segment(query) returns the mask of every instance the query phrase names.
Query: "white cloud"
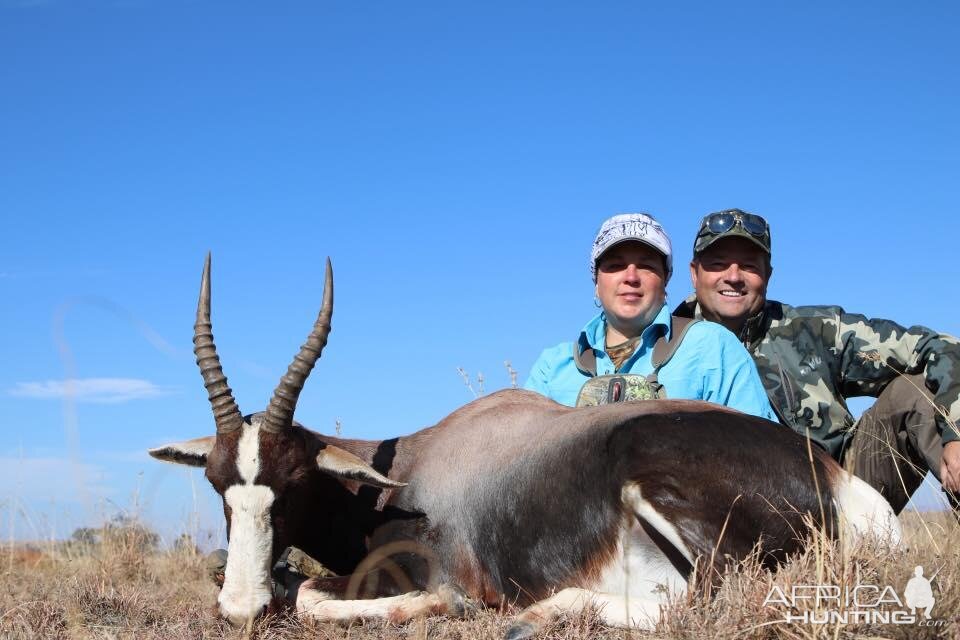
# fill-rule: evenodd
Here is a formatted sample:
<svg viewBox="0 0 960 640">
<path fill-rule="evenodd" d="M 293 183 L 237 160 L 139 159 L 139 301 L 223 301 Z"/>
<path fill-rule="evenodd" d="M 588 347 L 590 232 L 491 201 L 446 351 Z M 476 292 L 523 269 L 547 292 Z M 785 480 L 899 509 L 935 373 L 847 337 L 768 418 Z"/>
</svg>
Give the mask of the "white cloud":
<svg viewBox="0 0 960 640">
<path fill-rule="evenodd" d="M 100 403 L 118 403 L 158 397 L 172 393 L 173 389 L 161 387 L 147 380 L 128 378 L 88 378 L 84 379 L 49 380 L 41 382 L 21 382 L 7 392 L 13 396 L 40 399 L 56 399 L 71 398 L 77 402 Z"/>
<path fill-rule="evenodd" d="M 99 465 L 55 457 L 26 457 L 0 456 L 0 486 L 4 486 L 3 493 L 4 498 L 15 496 L 21 499 L 58 499 L 66 501 L 75 500 L 82 494 L 95 497 L 109 496 L 115 493 L 115 489 L 109 485 L 107 468 Z"/>
</svg>

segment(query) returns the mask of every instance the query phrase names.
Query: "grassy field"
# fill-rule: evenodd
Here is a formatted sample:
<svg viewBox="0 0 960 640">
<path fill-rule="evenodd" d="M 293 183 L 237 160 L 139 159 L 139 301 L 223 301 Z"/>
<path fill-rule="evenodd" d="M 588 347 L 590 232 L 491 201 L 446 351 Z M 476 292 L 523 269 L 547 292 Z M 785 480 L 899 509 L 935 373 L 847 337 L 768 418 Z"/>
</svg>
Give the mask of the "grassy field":
<svg viewBox="0 0 960 640">
<path fill-rule="evenodd" d="M 682 638 L 720 640 L 763 638 L 960 638 L 960 527 L 947 513 L 903 514 L 908 548 L 894 552 L 875 546 L 864 546 L 845 559 L 836 544 L 812 542 L 807 552 L 772 574 L 751 560 L 729 568 L 711 597 L 691 594 L 672 603 L 654 633 L 603 628 L 591 615 L 576 616 L 554 625 L 543 637 L 554 639 L 595 638 Z M 244 634 L 218 620 L 213 612 L 217 589 L 206 577 L 202 558 L 188 544 L 167 552 L 155 549 L 156 535 L 130 522 L 123 526 L 91 531 L 89 536 L 66 543 L 6 546 L 0 556 L 2 593 L 0 600 L 0 638 L 242 638 Z M 938 570 L 932 585 L 936 603 L 926 624 L 854 623 L 806 624 L 781 622 L 786 614 L 801 615 L 805 609 L 820 614 L 811 601 L 797 601 L 794 610 L 767 599 L 774 587 L 790 595 L 794 586 L 813 585 L 876 585 L 880 591 L 889 584 L 902 600 L 904 587 L 918 564 L 925 568 L 927 578 Z M 255 630 L 257 637 L 290 640 L 305 638 L 431 638 L 444 639 L 501 638 L 509 623 L 509 612 L 484 610 L 465 620 L 431 618 L 397 626 L 378 622 L 358 623 L 348 627 L 302 620 L 289 613 L 262 619 Z M 877 600 L 877 592 L 866 592 L 862 604 Z"/>
</svg>

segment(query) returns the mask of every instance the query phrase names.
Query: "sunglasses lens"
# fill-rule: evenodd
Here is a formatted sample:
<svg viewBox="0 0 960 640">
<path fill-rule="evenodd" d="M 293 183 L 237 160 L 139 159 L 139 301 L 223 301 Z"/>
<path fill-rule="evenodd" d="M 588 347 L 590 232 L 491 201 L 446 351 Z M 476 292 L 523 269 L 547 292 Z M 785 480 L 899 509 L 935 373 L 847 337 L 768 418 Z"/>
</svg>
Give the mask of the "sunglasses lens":
<svg viewBox="0 0 960 640">
<path fill-rule="evenodd" d="M 765 236 L 767 227 L 766 222 L 762 217 L 751 214 L 746 214 L 742 216 L 741 225 L 749 234 L 760 237 Z"/>
<path fill-rule="evenodd" d="M 706 222 L 707 227 L 711 233 L 718 234 L 728 231 L 733 227 L 735 220 L 734 215 L 729 213 L 719 213 L 709 216 Z"/>
</svg>

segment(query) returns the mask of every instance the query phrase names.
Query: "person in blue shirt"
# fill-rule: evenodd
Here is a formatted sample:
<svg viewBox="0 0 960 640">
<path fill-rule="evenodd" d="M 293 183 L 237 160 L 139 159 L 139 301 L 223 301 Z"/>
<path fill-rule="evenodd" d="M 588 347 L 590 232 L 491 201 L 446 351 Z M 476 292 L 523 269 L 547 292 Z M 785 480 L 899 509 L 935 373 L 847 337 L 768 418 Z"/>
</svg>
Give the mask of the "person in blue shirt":
<svg viewBox="0 0 960 640">
<path fill-rule="evenodd" d="M 655 219 L 644 213 L 614 215 L 601 225 L 591 249 L 591 271 L 595 285 L 596 300 L 601 312 L 586 324 L 576 342 L 567 342 L 545 349 L 535 363 L 524 386 L 566 405 L 574 406 L 581 388 L 592 376 L 618 373 L 648 375 L 654 372 L 652 357 L 655 344 L 660 337 L 671 338 L 671 318 L 666 301 L 666 285 L 672 273 L 672 248 L 668 235 Z M 752 358 L 734 334 L 717 323 L 698 322 L 689 326 L 675 352 L 657 371 L 657 381 L 670 399 L 699 399 L 731 407 L 776 422 L 774 414 Z M 584 370 L 581 355 L 590 348 L 595 358 L 595 370 Z"/>
</svg>

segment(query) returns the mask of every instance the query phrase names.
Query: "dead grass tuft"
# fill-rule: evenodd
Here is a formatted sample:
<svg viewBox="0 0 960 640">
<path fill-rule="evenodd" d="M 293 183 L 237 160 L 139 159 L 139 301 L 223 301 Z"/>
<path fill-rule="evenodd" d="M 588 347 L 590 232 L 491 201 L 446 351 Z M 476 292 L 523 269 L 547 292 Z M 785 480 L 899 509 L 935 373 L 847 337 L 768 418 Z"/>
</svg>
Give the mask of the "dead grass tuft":
<svg viewBox="0 0 960 640">
<path fill-rule="evenodd" d="M 125 584 L 118 587 L 95 578 L 88 578 L 83 580 L 78 580 L 74 588 L 75 608 L 77 616 L 77 622 L 83 626 L 94 628 L 115 627 L 121 629 L 133 629 L 143 626 L 151 627 L 164 620 L 163 614 L 153 606 L 147 591 L 134 584 Z"/>
<path fill-rule="evenodd" d="M 892 551 L 879 544 L 866 544 L 846 556 L 835 542 L 813 545 L 775 572 L 765 571 L 756 557 L 729 565 L 710 596 L 693 591 L 669 604 L 661 623 L 653 633 L 604 628 L 594 612 L 563 618 L 541 636 L 547 640 L 672 638 L 696 640 L 833 640 L 874 637 L 911 639 L 960 637 L 960 527 L 949 513 L 921 514 L 912 512 L 901 515 L 907 548 Z M 0 553 L 0 637 L 16 640 L 42 638 L 66 639 L 135 638 L 174 640 L 191 638 L 240 640 L 244 632 L 229 627 L 213 615 L 217 589 L 208 582 L 202 560 L 192 545 L 184 544 L 171 551 L 159 551 L 148 536 L 122 534 L 79 545 L 77 541 L 5 548 Z M 892 585 L 899 595 L 918 564 L 925 568 L 927 577 L 937 571 L 933 586 L 937 602 L 932 615 L 942 622 L 938 627 L 880 624 L 787 625 L 781 622 L 786 612 L 781 605 L 764 604 L 773 586 L 788 590 L 794 585 L 825 584 L 848 586 L 859 584 Z M 379 621 L 343 626 L 298 618 L 289 611 L 258 620 L 254 636 L 266 640 L 349 639 L 360 640 L 460 640 L 504 637 L 514 611 L 483 610 L 464 621 L 436 617 L 397 626 Z M 802 603 L 792 614 L 814 609 L 811 603 Z"/>
</svg>

